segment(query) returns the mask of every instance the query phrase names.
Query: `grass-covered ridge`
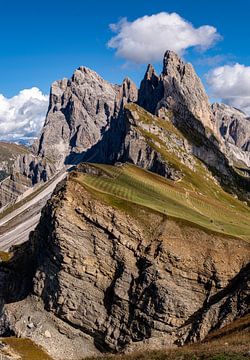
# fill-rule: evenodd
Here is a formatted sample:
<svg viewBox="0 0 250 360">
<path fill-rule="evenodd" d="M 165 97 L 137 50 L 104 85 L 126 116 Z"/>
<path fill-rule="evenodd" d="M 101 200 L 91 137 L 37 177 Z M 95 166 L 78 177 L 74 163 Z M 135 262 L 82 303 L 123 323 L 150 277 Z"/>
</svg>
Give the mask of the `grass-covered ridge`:
<svg viewBox="0 0 250 360">
<path fill-rule="evenodd" d="M 187 222 L 213 232 L 228 235 L 250 241 L 250 219 L 249 208 L 241 202 L 225 192 L 210 179 L 211 183 L 202 184 L 198 187 L 193 183 L 184 179 L 180 181 L 176 182 L 171 181 L 153 173 L 142 169 L 130 164 L 126 164 L 118 166 L 92 164 L 88 166 L 93 168 L 93 173 L 76 172 L 73 179 L 104 201 L 125 211 L 129 211 L 128 203 L 144 207 L 149 210 L 156 211 L 167 216 Z"/>
</svg>

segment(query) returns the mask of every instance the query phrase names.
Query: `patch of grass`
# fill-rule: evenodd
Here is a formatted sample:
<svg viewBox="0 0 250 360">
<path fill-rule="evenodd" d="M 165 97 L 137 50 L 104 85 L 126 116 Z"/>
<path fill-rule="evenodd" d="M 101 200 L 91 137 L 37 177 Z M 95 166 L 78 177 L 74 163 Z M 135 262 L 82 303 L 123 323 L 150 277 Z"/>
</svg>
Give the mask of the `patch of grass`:
<svg viewBox="0 0 250 360">
<path fill-rule="evenodd" d="M 52 359 L 48 354 L 44 352 L 42 348 L 36 345 L 29 339 L 24 339 L 11 337 L 9 338 L 3 338 L 0 340 L 10 346 L 10 348 L 14 350 L 20 356 L 22 360 L 52 360 Z"/>
<path fill-rule="evenodd" d="M 139 122 L 150 125 L 156 125 L 160 128 L 161 128 L 165 130 L 171 134 L 175 134 L 176 135 L 180 138 L 184 138 L 183 134 L 173 125 L 171 121 L 173 117 L 173 112 L 171 111 L 167 111 L 166 115 L 168 116 L 170 121 L 166 120 L 164 120 L 158 117 L 151 114 L 141 107 L 134 103 L 130 103 L 125 106 L 125 109 L 127 109 L 130 111 L 136 111 L 139 116 Z"/>
<path fill-rule="evenodd" d="M 249 241 L 250 239 L 250 216 L 248 207 L 233 197 L 228 194 L 224 194 L 222 189 L 217 184 L 216 193 L 216 197 L 211 192 L 211 188 L 206 192 L 200 193 L 200 190 L 193 183 L 191 188 L 185 185 L 185 181 L 174 182 L 148 171 L 142 169 L 130 164 L 126 164 L 122 166 L 116 167 L 109 165 L 90 164 L 90 166 L 103 171 L 103 174 L 109 174 L 109 176 L 94 175 L 81 173 L 76 173 L 73 179 L 104 201 L 115 207 L 119 208 L 130 213 L 133 206 L 140 206 L 173 218 L 182 220 L 198 226 L 209 231 L 240 238 Z M 212 181 L 211 187 L 216 185 Z M 209 186 L 210 185 L 205 183 L 204 187 Z M 136 213 L 132 215 L 137 217 Z"/>
<path fill-rule="evenodd" d="M 0 263 L 3 262 L 7 262 L 12 258 L 12 254 L 8 252 L 6 252 L 0 251 Z"/>
</svg>

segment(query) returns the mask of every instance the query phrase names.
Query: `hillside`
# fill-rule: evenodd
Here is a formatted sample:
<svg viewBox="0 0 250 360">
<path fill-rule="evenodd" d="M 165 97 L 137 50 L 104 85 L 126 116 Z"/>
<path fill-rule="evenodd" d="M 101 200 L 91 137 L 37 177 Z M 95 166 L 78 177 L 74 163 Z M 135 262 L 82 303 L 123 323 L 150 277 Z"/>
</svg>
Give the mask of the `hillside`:
<svg viewBox="0 0 250 360">
<path fill-rule="evenodd" d="M 203 167 L 204 173 L 187 171 L 182 179 L 176 182 L 161 177 L 127 163 L 116 167 L 107 165 L 100 165 L 96 164 L 88 165 L 94 169 L 85 174 L 77 173 L 75 180 L 92 192 L 94 196 L 108 202 L 112 205 L 125 210 L 130 208 L 136 218 L 137 213 L 134 209 L 139 205 L 168 216 L 174 219 L 179 219 L 201 227 L 209 231 L 215 232 L 240 238 L 250 242 L 250 228 L 249 226 L 250 216 L 248 207 L 223 191 L 208 175 Z M 86 165 L 82 165 L 83 170 Z M 94 175 L 97 172 L 99 176 Z"/>
<path fill-rule="evenodd" d="M 221 328 L 249 311 L 247 282 L 249 278 L 248 260 L 250 255 L 249 234 L 246 224 L 249 219 L 246 206 L 222 191 L 215 184 L 220 201 L 210 196 L 208 188 L 201 196 L 192 188 L 183 189 L 179 180 L 175 182 L 128 164 L 115 166 L 82 164 L 59 186 L 43 210 L 41 219 L 29 242 L 13 250 L 11 259 L 0 266 L 1 293 L 5 303 L 5 332 L 11 331 L 31 339 L 49 352 L 53 359 L 79 359 L 104 352 L 135 351 L 140 348 L 153 349 L 195 342 L 204 339 L 212 330 Z M 237 218 L 241 220 L 236 225 L 234 209 L 231 205 L 237 208 Z M 51 338 L 45 337 L 45 331 L 49 331 Z M 9 295 L 8 286 L 15 290 Z"/>
</svg>

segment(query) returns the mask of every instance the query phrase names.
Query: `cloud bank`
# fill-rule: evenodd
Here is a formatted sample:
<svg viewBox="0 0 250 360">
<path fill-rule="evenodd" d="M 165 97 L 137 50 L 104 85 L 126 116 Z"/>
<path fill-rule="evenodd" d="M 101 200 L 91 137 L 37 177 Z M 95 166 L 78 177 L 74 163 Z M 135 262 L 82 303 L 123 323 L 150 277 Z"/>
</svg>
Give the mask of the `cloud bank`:
<svg viewBox="0 0 250 360">
<path fill-rule="evenodd" d="M 250 115 L 250 66 L 246 66 L 237 63 L 233 65 L 227 65 L 215 68 L 208 73 L 206 77 L 212 96 L 220 98 L 223 102 L 236 108 L 240 109 Z"/>
<path fill-rule="evenodd" d="M 141 17 L 130 23 L 125 17 L 117 23 L 110 25 L 111 30 L 117 34 L 108 41 L 108 47 L 116 50 L 116 55 L 131 62 L 140 63 L 144 63 L 161 61 L 166 50 L 172 50 L 176 52 L 180 55 L 189 47 L 196 47 L 201 50 L 205 50 L 212 46 L 220 37 L 215 27 L 207 25 L 196 28 L 190 23 L 176 13 L 162 12 L 154 15 Z"/>
<path fill-rule="evenodd" d="M 49 96 L 45 95 L 37 88 L 33 87 L 34 88 L 21 90 L 19 94 L 11 98 L 7 98 L 0 94 L 0 140 L 13 141 L 27 141 L 36 138 L 43 124 L 48 106 Z"/>
</svg>

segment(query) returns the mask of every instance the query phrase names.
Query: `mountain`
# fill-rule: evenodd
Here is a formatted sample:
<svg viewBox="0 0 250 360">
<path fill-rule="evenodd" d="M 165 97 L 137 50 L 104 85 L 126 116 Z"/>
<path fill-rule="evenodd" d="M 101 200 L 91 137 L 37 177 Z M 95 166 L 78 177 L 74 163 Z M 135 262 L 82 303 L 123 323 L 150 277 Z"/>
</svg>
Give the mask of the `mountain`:
<svg viewBox="0 0 250 360">
<path fill-rule="evenodd" d="M 174 120 L 178 126 L 188 131 L 190 127 L 194 127 L 203 134 L 204 128 L 207 128 L 217 134 L 217 128 L 210 106 L 208 97 L 202 84 L 199 78 L 195 72 L 191 64 L 186 64 L 178 55 L 171 51 L 166 51 L 163 61 L 163 70 L 159 78 L 156 74 L 152 66 L 148 67 L 146 74 L 139 90 L 139 105 L 143 106 L 145 109 L 154 113 L 160 117 L 164 117 L 164 113 L 167 109 L 173 111 L 176 118 Z M 152 98 L 153 100 L 153 108 L 152 105 Z"/>
<path fill-rule="evenodd" d="M 228 149 L 229 156 L 235 164 L 235 166 L 242 169 L 246 169 L 250 167 L 250 119 L 243 112 L 239 110 L 224 104 L 216 103 L 212 105 L 212 110 L 215 117 L 218 128 L 219 128 L 220 134 Z"/>
<path fill-rule="evenodd" d="M 117 117 L 122 103 L 126 100 L 135 102 L 137 99 L 137 91 L 136 87 L 129 79 L 125 79 L 121 86 L 112 85 L 103 79 L 93 71 L 85 67 L 81 67 L 73 73 L 71 80 L 66 79 L 53 83 L 51 88 L 50 103 L 44 127 L 39 142 L 38 155 L 48 157 L 56 164 L 56 168 L 60 169 L 64 163 L 74 163 L 78 161 L 78 155 L 84 153 L 98 142 L 110 128 L 110 124 L 113 119 Z"/>
<path fill-rule="evenodd" d="M 145 161 L 145 168 L 152 169 L 160 174 L 164 173 L 165 159 L 162 166 L 157 159 L 155 165 L 142 159 L 136 163 L 125 150 L 124 144 L 131 141 L 127 132 L 129 126 L 128 112 L 123 110 L 126 103 L 135 103 L 145 110 L 167 122 L 171 122 L 183 135 L 191 153 L 205 163 L 226 190 L 236 194 L 239 198 L 248 201 L 250 188 L 248 160 L 243 163 L 247 165 L 242 168 L 239 163 L 232 160 L 232 145 L 229 152 L 229 140 L 222 137 L 219 130 L 220 126 L 218 118 L 222 116 L 211 108 L 207 95 L 199 78 L 196 74 L 191 64 L 186 64 L 173 52 L 167 51 L 164 57 L 162 74 L 158 76 L 150 64 L 138 91 L 131 79 L 126 78 L 120 86 L 110 84 L 93 71 L 85 67 L 81 67 L 75 71 L 71 79 L 64 79 L 53 83 L 51 89 L 49 108 L 40 138 L 35 142 L 32 148 L 32 157 L 27 156 L 17 164 L 15 172 L 20 173 L 32 180 L 31 185 L 43 183 L 61 170 L 64 166 L 69 167 L 84 161 L 113 164 L 117 161 L 130 161 L 141 166 Z M 245 140 L 247 145 L 247 129 L 248 123 L 240 121 L 246 132 Z M 248 159 L 247 154 L 241 152 L 240 159 Z M 24 172 L 23 163 L 27 164 Z M 1 203 L 8 204 L 8 199 Z M 142 147 L 146 148 L 146 141 Z"/>
<path fill-rule="evenodd" d="M 186 343 L 204 339 L 210 331 L 226 325 L 249 311 L 248 289 L 250 247 L 249 210 L 247 206 L 226 193 L 211 179 L 206 182 L 207 188 L 198 183 L 174 182 L 129 164 L 115 166 L 83 164 L 69 176 L 68 180 L 59 186 L 43 210 L 41 220 L 29 242 L 15 249 L 10 260 L 1 264 L 0 270 L 2 295 L 8 304 L 5 308 L 4 331 L 27 337 L 46 348 L 54 359 L 80 359 L 91 354 L 108 351 L 135 350 L 141 346 L 152 348 Z M 11 285 L 12 292 L 7 291 Z"/>
<path fill-rule="evenodd" d="M 39 344 L 55 360 L 73 359 L 77 360 L 106 353 L 133 352 L 180 346 L 203 341 L 222 329 L 246 318 L 249 311 L 249 268 L 250 248 L 249 205 L 250 189 L 249 166 L 235 159 L 248 151 L 248 119 L 237 111 L 218 104 L 211 106 L 202 84 L 191 64 L 185 64 L 174 52 L 167 51 L 164 57 L 162 73 L 158 76 L 150 64 L 138 91 L 131 80 L 126 78 L 120 86 L 108 83 L 90 69 L 81 66 L 70 78 L 52 84 L 48 113 L 39 140 L 32 146 L 32 153 L 17 157 L 12 168 L 13 185 L 18 174 L 28 181 L 31 194 L 26 198 L 33 203 L 38 202 L 32 189 L 42 189 L 57 184 L 53 194 L 43 209 L 37 226 L 31 233 L 28 241 L 5 252 L 0 252 L 0 302 L 1 306 L 0 333 L 7 338 L 12 335 L 31 340 L 34 347 Z M 58 184 L 54 179 L 59 174 L 66 178 Z M 236 340 L 230 349 L 237 350 Z"/>
</svg>

